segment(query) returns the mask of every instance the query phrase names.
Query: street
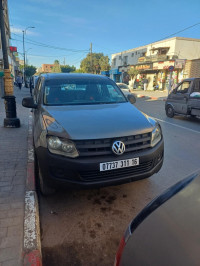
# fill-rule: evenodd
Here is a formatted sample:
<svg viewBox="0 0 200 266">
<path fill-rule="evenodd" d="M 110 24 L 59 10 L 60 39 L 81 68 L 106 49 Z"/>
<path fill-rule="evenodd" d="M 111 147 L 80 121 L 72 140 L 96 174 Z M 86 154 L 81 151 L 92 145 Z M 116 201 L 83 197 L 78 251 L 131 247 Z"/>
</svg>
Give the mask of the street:
<svg viewBox="0 0 200 266">
<path fill-rule="evenodd" d="M 151 116 L 158 119 L 163 131 L 165 144 L 165 157 L 163 166 L 159 173 L 150 178 L 135 182 L 118 186 L 91 190 L 60 190 L 55 195 L 48 197 L 39 196 L 41 227 L 42 253 L 44 266 L 59 265 L 92 265 L 113 265 L 115 256 L 119 242 L 123 234 L 129 223 L 147 203 L 164 190 L 193 172 L 199 170 L 200 146 L 200 119 L 181 117 L 175 117 L 171 119 L 166 117 L 164 107 L 165 103 L 162 99 L 158 100 L 138 99 L 135 105 L 138 109 Z"/>
</svg>

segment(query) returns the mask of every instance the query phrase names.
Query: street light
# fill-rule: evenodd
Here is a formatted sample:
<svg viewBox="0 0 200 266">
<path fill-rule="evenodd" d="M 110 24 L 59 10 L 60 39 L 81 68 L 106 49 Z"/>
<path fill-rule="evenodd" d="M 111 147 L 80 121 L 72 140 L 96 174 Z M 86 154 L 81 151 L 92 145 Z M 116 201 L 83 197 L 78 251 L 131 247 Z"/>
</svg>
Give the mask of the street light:
<svg viewBox="0 0 200 266">
<path fill-rule="evenodd" d="M 28 64 L 28 57 L 27 54 L 28 56 L 28 51 L 32 49 L 33 48 L 29 48 L 29 49 L 25 51 L 26 55 L 26 64 Z"/>
<path fill-rule="evenodd" d="M 23 33 L 23 47 L 24 61 L 24 73 L 23 78 L 25 83 L 25 43 L 24 39 L 27 29 L 32 28 L 36 28 L 32 26 L 29 26 L 25 28 L 26 29 L 22 31 Z"/>
</svg>

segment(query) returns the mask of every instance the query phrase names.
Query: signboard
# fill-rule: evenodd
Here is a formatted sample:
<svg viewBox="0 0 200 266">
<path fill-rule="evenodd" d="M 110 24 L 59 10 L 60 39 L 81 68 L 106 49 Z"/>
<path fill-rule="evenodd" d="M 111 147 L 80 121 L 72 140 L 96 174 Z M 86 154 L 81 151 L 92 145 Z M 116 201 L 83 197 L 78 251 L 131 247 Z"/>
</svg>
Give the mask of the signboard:
<svg viewBox="0 0 200 266">
<path fill-rule="evenodd" d="M 173 66 L 174 62 L 175 61 L 160 61 L 162 62 L 157 62 L 153 63 L 153 68 L 154 70 L 165 69 L 169 69 L 170 66 Z"/>
<path fill-rule="evenodd" d="M 151 69 L 151 65 L 150 64 L 148 65 L 136 65 L 135 68 L 137 70 L 142 70 Z"/>
<path fill-rule="evenodd" d="M 176 59 L 175 62 L 175 68 L 179 68 L 180 69 L 184 68 L 186 61 L 185 59 Z"/>
<path fill-rule="evenodd" d="M 144 62 L 145 61 L 145 57 L 139 57 L 138 60 L 138 62 Z"/>
<path fill-rule="evenodd" d="M 172 65 L 168 67 L 168 70 L 172 72 L 174 70 L 174 66 Z"/>
<path fill-rule="evenodd" d="M 17 47 L 11 46 L 9 46 L 10 50 L 10 52 L 17 52 Z"/>
</svg>

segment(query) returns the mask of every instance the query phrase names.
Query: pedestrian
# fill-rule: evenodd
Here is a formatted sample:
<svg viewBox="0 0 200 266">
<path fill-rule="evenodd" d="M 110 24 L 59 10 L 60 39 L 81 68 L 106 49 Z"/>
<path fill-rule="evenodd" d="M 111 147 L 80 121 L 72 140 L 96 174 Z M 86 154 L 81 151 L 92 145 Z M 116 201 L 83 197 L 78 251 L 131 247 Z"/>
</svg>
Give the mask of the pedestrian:
<svg viewBox="0 0 200 266">
<path fill-rule="evenodd" d="M 148 83 L 148 79 L 146 78 L 143 79 L 144 91 L 148 90 L 147 89 Z"/>
<path fill-rule="evenodd" d="M 16 79 L 16 81 L 20 90 L 21 90 L 22 84 L 22 76 L 19 74 Z"/>
</svg>

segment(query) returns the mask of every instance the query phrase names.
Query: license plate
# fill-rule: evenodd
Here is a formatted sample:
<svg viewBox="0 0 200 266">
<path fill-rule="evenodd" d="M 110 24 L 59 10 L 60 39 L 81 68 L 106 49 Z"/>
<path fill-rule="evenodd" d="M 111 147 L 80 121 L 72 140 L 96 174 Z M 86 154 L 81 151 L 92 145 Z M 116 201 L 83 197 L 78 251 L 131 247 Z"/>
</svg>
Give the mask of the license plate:
<svg viewBox="0 0 200 266">
<path fill-rule="evenodd" d="M 100 163 L 100 171 L 107 171 L 121 168 L 130 167 L 134 166 L 139 165 L 139 157 L 137 158 L 128 159 L 124 160 L 121 160 L 109 162 Z"/>
</svg>

